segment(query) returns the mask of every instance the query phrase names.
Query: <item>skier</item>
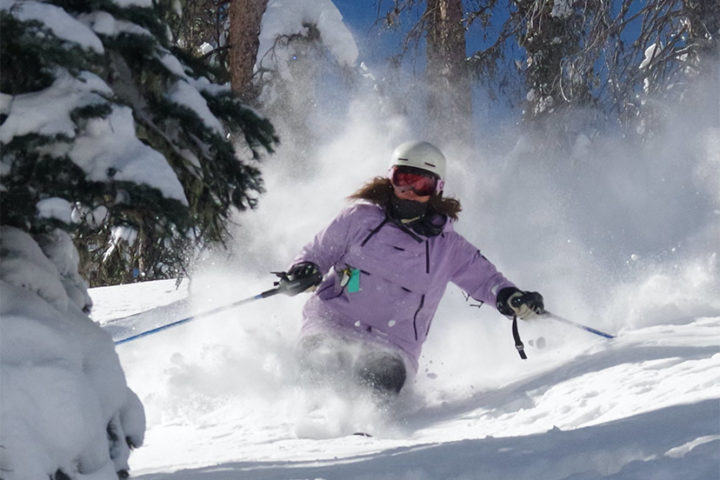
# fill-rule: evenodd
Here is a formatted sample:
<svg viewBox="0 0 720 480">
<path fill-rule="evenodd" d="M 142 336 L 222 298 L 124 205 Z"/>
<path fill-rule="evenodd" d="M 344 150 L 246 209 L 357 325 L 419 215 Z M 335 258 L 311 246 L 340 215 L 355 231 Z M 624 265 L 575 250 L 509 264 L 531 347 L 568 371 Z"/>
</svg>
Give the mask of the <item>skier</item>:
<svg viewBox="0 0 720 480">
<path fill-rule="evenodd" d="M 401 144 L 393 152 L 388 176 L 375 178 L 349 197 L 355 203 L 344 210 L 301 251 L 279 283 L 292 295 L 317 287 L 303 308 L 303 322 L 299 344 L 301 364 L 305 372 L 313 378 L 352 375 L 355 381 L 383 394 L 398 394 L 409 377 L 416 372 L 422 345 L 428 335 L 434 314 L 449 282 L 455 283 L 476 300 L 494 305 L 501 314 L 528 319 L 544 310 L 542 295 L 536 292 L 521 291 L 501 274 L 477 249 L 452 228 L 462 207 L 458 200 L 442 196 L 447 162 L 441 151 L 429 142 L 414 141 Z"/>
</svg>

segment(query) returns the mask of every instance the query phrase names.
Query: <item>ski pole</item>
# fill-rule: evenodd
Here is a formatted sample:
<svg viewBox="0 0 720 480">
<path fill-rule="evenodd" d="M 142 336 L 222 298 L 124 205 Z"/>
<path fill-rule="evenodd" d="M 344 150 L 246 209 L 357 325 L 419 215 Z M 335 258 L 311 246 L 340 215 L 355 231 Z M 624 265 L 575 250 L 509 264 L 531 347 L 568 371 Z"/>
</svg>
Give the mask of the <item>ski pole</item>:
<svg viewBox="0 0 720 480">
<path fill-rule="evenodd" d="M 199 318 L 208 316 L 261 299 L 275 295 L 284 291 L 284 289 L 280 287 L 276 287 L 249 298 L 244 299 L 230 304 L 215 308 L 208 311 L 193 315 L 171 323 L 116 341 L 114 343 L 118 345 L 132 341 L 139 338 L 153 334 L 172 327 L 186 323 Z"/>
<path fill-rule="evenodd" d="M 585 325 L 575 322 L 554 314 L 546 310 L 539 316 L 548 318 L 564 323 L 571 325 L 589 332 L 603 337 L 609 339 L 614 339 L 615 336 L 601 331 Z"/>
</svg>

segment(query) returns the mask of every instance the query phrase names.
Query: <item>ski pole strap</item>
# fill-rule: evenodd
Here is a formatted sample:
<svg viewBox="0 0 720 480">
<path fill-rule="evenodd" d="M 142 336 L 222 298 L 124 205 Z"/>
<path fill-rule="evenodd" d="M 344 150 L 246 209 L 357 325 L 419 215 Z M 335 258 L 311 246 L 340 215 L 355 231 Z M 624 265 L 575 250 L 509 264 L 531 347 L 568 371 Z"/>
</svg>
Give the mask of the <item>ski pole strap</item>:
<svg viewBox="0 0 720 480">
<path fill-rule="evenodd" d="M 524 350 L 524 345 L 520 337 L 517 324 L 517 317 L 515 314 L 513 317 L 512 330 L 515 346 L 522 360 L 526 360 L 527 356 Z"/>
</svg>

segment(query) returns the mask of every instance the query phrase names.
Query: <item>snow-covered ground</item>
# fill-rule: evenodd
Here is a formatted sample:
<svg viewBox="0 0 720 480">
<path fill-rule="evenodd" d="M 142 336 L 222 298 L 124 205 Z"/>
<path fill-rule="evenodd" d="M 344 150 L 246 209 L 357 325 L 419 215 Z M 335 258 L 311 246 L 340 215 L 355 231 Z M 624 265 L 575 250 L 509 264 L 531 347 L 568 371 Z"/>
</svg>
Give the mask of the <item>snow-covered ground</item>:
<svg viewBox="0 0 720 480">
<path fill-rule="evenodd" d="M 423 359 L 425 367 L 410 390 L 402 394 L 396 405 L 379 409 L 362 396 L 304 389 L 296 380 L 292 352 L 301 298 L 275 298 L 202 319 L 116 347 L 130 384 L 143 401 L 148 419 L 146 443 L 131 456 L 132 473 L 138 478 L 227 479 L 500 479 L 717 479 L 720 467 L 720 313 L 696 318 L 677 318 L 659 325 L 622 329 L 616 339 L 608 340 L 546 320 L 522 326 L 527 342 L 536 345 L 541 337 L 546 345 L 541 349 L 530 347 L 528 362 L 515 358 L 507 322 L 501 318 L 470 328 L 471 319 L 444 318 L 443 323 L 458 322 L 458 330 L 449 336 L 465 350 L 474 344 L 485 352 L 471 351 L 444 359 L 436 349 Z M 132 334 L 127 325 L 143 330 L 208 308 L 203 302 L 176 302 L 184 290 L 167 281 L 91 290 L 92 299 L 105 310 L 95 315 L 118 339 Z M 452 291 L 439 316 L 478 316 Z M 142 307 L 144 313 L 119 319 L 127 314 L 128 298 Z M 372 432 L 373 438 L 346 435 L 354 431 Z M 239 283 L 234 290 L 247 291 L 250 286 Z M 226 303 L 216 296 L 214 306 Z"/>
</svg>

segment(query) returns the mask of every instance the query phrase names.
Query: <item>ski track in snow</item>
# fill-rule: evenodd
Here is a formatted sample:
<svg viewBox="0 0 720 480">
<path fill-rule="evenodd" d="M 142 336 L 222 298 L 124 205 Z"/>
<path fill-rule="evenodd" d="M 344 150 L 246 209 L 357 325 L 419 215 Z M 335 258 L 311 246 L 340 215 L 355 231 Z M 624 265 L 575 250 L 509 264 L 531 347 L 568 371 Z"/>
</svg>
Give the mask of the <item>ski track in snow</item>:
<svg viewBox="0 0 720 480">
<path fill-rule="evenodd" d="M 378 410 L 362 399 L 304 390 L 293 381 L 288 359 L 271 351 L 286 346 L 289 341 L 260 331 L 254 319 L 228 326 L 228 318 L 203 320 L 117 347 L 130 384 L 144 401 L 148 417 L 147 442 L 130 457 L 134 477 L 148 480 L 165 478 L 217 480 L 241 478 L 264 479 L 531 479 L 538 480 L 655 479 L 711 480 L 720 478 L 720 315 L 626 331 L 610 342 L 588 335 L 582 343 L 553 356 L 535 352 L 536 364 L 495 386 L 485 386 L 471 393 L 454 391 L 447 386 L 431 394 L 418 387 L 405 391 L 391 411 Z M 92 297 L 105 308 L 94 316 L 118 339 L 207 309 L 182 299 L 188 292 L 167 282 L 152 282 L 138 286 L 91 290 Z M 244 318 L 266 320 L 266 306 L 244 313 Z M 306 418 L 307 404 L 321 405 L 319 418 Z M 373 432 L 373 438 L 346 435 L 357 429 Z M 145 310 L 137 313 L 127 306 L 130 298 Z M 293 313 L 298 302 L 280 306 Z"/>
</svg>

